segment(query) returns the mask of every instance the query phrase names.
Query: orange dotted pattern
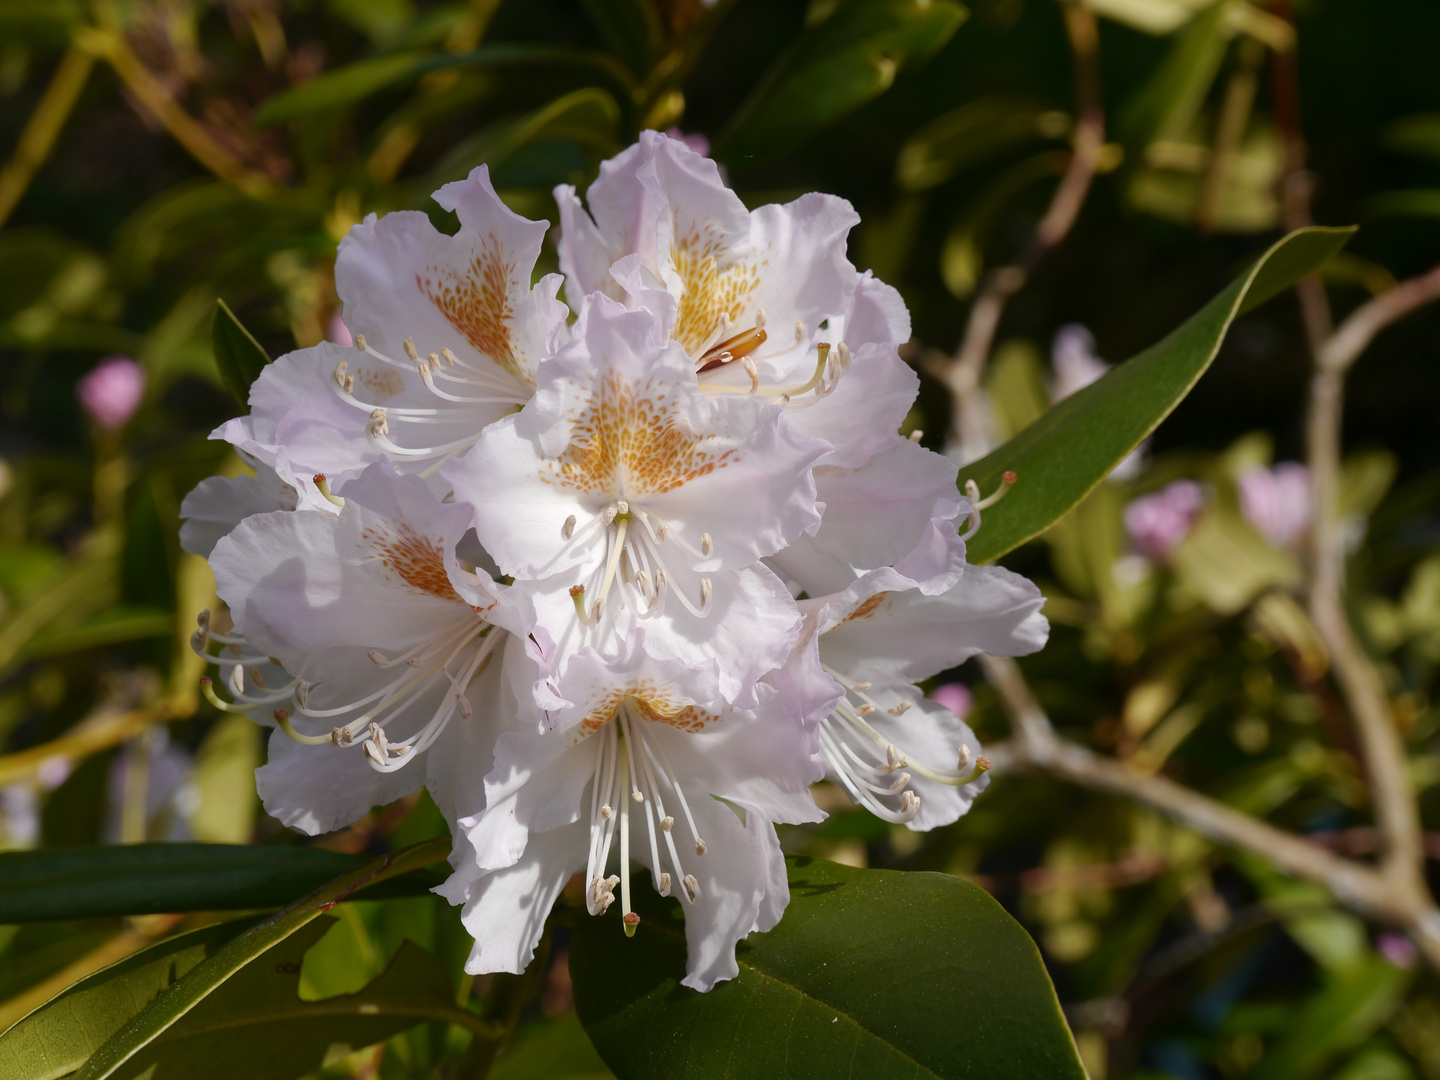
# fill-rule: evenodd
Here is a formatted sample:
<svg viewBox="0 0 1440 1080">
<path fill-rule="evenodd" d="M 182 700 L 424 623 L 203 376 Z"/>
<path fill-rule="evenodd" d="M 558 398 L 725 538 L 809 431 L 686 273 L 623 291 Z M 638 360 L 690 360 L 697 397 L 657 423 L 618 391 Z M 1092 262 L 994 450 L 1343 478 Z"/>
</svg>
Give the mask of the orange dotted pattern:
<svg viewBox="0 0 1440 1080">
<path fill-rule="evenodd" d="M 878 593 L 868 598 L 857 607 L 842 623 L 870 618 L 878 611 L 891 594 L 887 591 Z"/>
<path fill-rule="evenodd" d="M 694 358 L 698 357 L 725 315 L 736 322 L 759 283 L 758 269 L 751 261 L 736 261 L 724 266 L 724 243 L 707 230 L 692 233 L 672 246 L 670 254 L 676 272 L 683 282 L 683 293 L 679 301 L 672 337 Z"/>
<path fill-rule="evenodd" d="M 353 370 L 357 386 L 369 392 L 369 395 L 382 398 L 396 395 L 404 390 L 404 378 L 398 370 L 390 367 L 382 368 L 359 367 Z"/>
<path fill-rule="evenodd" d="M 573 742 L 578 743 L 598 731 L 615 718 L 621 705 L 628 699 L 634 717 L 667 725 L 688 733 L 697 733 L 719 719 L 717 715 L 676 698 L 665 688 L 647 680 L 641 680 L 622 687 L 613 689 L 592 705 L 585 718 L 574 729 Z"/>
<path fill-rule="evenodd" d="M 505 260 L 498 239 L 488 236 L 478 242 L 463 278 L 448 268 L 430 267 L 424 275 L 416 275 L 417 285 L 458 332 L 478 351 L 525 385 L 534 387 L 534 376 L 524 359 L 517 354 L 511 324 L 515 316 L 511 293 L 517 283 L 514 264 Z"/>
<path fill-rule="evenodd" d="M 449 600 L 460 600 L 451 584 L 445 565 L 444 550 L 441 544 L 433 539 L 419 534 L 410 526 L 403 523 L 383 533 L 368 527 L 361 536 L 375 549 L 375 557 L 394 573 L 407 587 L 417 592 Z"/>
<path fill-rule="evenodd" d="M 663 494 L 738 460 L 738 449 L 722 446 L 715 436 L 696 433 L 679 415 L 673 387 L 657 380 L 634 384 L 613 371 L 602 374 L 592 386 L 590 396 L 574 420 L 570 445 L 556 458 L 548 462 L 549 481 L 578 492 L 628 498 Z"/>
</svg>

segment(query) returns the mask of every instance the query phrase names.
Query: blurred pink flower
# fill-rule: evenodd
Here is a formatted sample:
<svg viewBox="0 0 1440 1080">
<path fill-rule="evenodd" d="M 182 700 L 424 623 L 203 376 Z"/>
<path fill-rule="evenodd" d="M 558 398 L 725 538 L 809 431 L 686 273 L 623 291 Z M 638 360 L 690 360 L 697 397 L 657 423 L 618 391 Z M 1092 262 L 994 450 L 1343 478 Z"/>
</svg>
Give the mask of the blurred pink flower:
<svg viewBox="0 0 1440 1080">
<path fill-rule="evenodd" d="M 702 134 L 682 132 L 679 127 L 671 127 L 664 133 L 669 137 L 678 140 L 693 151 L 704 156 L 708 156 L 710 152 L 710 144 L 708 138 Z"/>
<path fill-rule="evenodd" d="M 1289 546 L 1303 534 L 1311 519 L 1311 501 L 1308 468 L 1296 462 L 1284 462 L 1272 468 L 1257 465 L 1243 472 L 1238 479 L 1240 506 L 1243 514 L 1270 543 L 1279 547 Z"/>
<path fill-rule="evenodd" d="M 1415 967 L 1417 960 L 1417 951 L 1413 943 L 1404 935 L 1391 932 L 1383 932 L 1376 935 L 1374 943 L 1376 949 L 1390 964 L 1403 969 L 1410 969 Z"/>
<path fill-rule="evenodd" d="M 347 347 L 354 346 L 353 337 L 342 317 L 341 309 L 337 308 L 330 319 L 327 331 L 327 339 L 336 344 Z"/>
<path fill-rule="evenodd" d="M 1165 562 L 1191 529 L 1204 506 L 1204 492 L 1194 481 L 1182 480 L 1171 484 L 1161 491 L 1132 501 L 1124 512 L 1125 527 L 1133 545 L 1138 552 L 1157 561 Z"/>
<path fill-rule="evenodd" d="M 967 715 L 973 704 L 973 695 L 966 685 L 959 683 L 947 683 L 937 686 L 929 695 L 930 699 L 952 711 L 958 717 L 962 719 Z"/>
<path fill-rule="evenodd" d="M 104 359 L 77 383 L 77 394 L 83 407 L 100 426 L 109 430 L 119 429 L 129 420 L 141 403 L 145 382 L 145 373 L 140 365 L 128 357 L 111 356 Z"/>
</svg>

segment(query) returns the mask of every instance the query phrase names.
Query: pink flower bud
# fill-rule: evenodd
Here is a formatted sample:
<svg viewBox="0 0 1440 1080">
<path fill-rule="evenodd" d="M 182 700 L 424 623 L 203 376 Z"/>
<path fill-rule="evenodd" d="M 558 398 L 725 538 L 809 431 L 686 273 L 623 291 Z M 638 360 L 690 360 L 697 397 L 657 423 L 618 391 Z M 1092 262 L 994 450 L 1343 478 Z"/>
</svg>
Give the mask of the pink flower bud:
<svg viewBox="0 0 1440 1080">
<path fill-rule="evenodd" d="M 1416 947 L 1408 938 L 1401 934 L 1390 932 L 1382 932 L 1377 934 L 1374 942 L 1376 950 L 1391 964 L 1402 969 L 1410 969 L 1415 967 L 1418 959 Z"/>
<path fill-rule="evenodd" d="M 1259 465 L 1246 470 L 1238 479 L 1240 505 L 1243 515 L 1272 545 L 1285 548 L 1300 538 L 1311 520 L 1311 500 L 1308 468 L 1296 462 L 1284 462 L 1272 469 Z"/>
<path fill-rule="evenodd" d="M 1171 484 L 1160 492 L 1134 500 L 1127 506 L 1124 516 L 1125 527 L 1135 549 L 1142 554 L 1159 562 L 1166 562 L 1175 548 L 1190 531 L 1204 506 L 1204 492 L 1194 481 L 1182 480 Z"/>
<path fill-rule="evenodd" d="M 145 373 L 140 365 L 128 357 L 111 356 L 104 359 L 77 383 L 77 394 L 83 407 L 100 426 L 108 430 L 117 430 L 129 420 L 141 403 L 145 382 Z"/>
<path fill-rule="evenodd" d="M 959 683 L 948 683 L 937 686 L 928 696 L 934 701 L 949 709 L 962 719 L 967 715 L 973 704 L 973 695 L 966 685 Z"/>
<path fill-rule="evenodd" d="M 330 319 L 327 331 L 328 340 L 342 346 L 349 347 L 354 345 L 353 337 L 342 317 L 341 311 L 337 308 Z"/>
</svg>

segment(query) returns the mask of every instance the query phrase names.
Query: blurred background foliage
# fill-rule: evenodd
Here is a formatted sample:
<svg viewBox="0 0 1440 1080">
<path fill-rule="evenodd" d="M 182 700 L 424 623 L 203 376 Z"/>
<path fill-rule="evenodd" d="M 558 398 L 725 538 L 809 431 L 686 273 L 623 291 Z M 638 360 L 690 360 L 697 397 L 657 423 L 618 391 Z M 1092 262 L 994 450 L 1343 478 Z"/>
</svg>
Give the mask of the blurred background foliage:
<svg viewBox="0 0 1440 1080">
<path fill-rule="evenodd" d="M 226 843 L 301 844 L 259 809 L 251 774 L 264 752 L 260 728 L 203 704 L 188 638 L 197 611 L 216 605 L 208 568 L 178 548 L 178 500 L 205 475 L 242 466 L 206 433 L 241 408 L 219 381 L 209 323 L 222 297 L 273 356 L 342 333 L 332 281 L 335 244 L 363 214 L 410 207 L 448 224 L 428 193 L 484 161 L 512 209 L 553 220 L 552 185 L 586 185 L 601 162 L 650 126 L 702 136 L 751 206 L 820 189 L 850 198 L 862 216 L 851 258 L 902 290 L 915 319 L 909 358 L 926 373 L 956 345 L 982 274 L 1017 257 L 1067 164 L 1076 111 L 1072 57 L 1056 0 L 733 0 L 708 8 L 695 0 L 0 0 L 0 501 L 0 845 L 11 848 L 188 839 Z M 1421 1 L 1088 0 L 1098 15 L 1106 133 L 1096 184 L 1073 230 L 1008 307 L 985 383 L 998 435 L 1020 430 L 1100 363 L 1130 357 L 1183 321 L 1279 233 L 1298 182 L 1321 223 L 1363 225 L 1324 277 L 1341 312 L 1431 264 L 1440 248 L 1440 7 Z M 1352 855 L 1374 849 L 1369 800 L 1348 720 L 1325 676 L 1325 651 L 1294 593 L 1303 572 L 1304 489 L 1286 463 L 1301 459 L 1307 352 L 1293 295 L 1238 322 L 1213 369 L 1138 455 L 1047 535 L 1006 559 L 1046 589 L 1053 640 L 1023 667 L 1064 733 Z M 1440 1079 L 1440 982 L 1403 937 L 1378 931 L 1255 858 L 1236 856 L 1140 807 L 1037 777 L 1005 777 L 957 825 L 925 836 L 883 824 L 823 791 L 829 821 L 785 835 L 786 848 L 859 865 L 948 871 L 978 880 L 1027 926 L 1041 947 L 1093 1077 Z M 1351 613 L 1398 706 L 1427 825 L 1440 831 L 1440 544 L 1440 313 L 1430 310 L 1388 331 L 1355 370 L 1347 412 L 1344 487 Z M 460 975 L 468 940 L 442 900 L 352 902 L 303 961 L 302 998 L 354 992 L 379 975 L 407 937 L 446 961 L 460 1002 L 519 1019 L 492 1077 L 606 1076 L 572 1012 L 562 930 L 543 975 L 519 988 Z M 0 1029 L 91 970 L 206 919 L 193 916 L 0 927 Z M 323 1076 L 451 1076 L 466 1035 L 433 1022 L 352 1054 L 337 1046 Z M 422 796 L 313 843 L 334 850 L 375 853 L 442 833 L 443 821 Z M 134 357 L 144 371 L 143 397 L 119 422 L 82 406 L 79 380 L 107 355 Z M 938 681 L 987 742 L 1005 737 L 1003 711 L 969 667 Z M 947 390 L 928 374 L 911 424 L 941 449 L 951 413 Z"/>
</svg>

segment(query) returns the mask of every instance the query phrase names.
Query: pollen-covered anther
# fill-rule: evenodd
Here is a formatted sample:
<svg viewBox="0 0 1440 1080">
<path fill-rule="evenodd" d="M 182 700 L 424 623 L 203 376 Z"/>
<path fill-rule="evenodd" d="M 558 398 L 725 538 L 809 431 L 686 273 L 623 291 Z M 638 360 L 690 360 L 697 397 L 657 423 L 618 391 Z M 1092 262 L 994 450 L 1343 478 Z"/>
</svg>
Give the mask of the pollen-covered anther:
<svg viewBox="0 0 1440 1080">
<path fill-rule="evenodd" d="M 363 333 L 357 333 L 353 335 L 353 344 L 358 350 L 363 352 L 368 350 L 368 345 L 366 337 Z"/>
<path fill-rule="evenodd" d="M 382 666 L 389 664 L 389 658 L 377 649 L 370 649 L 367 654 L 372 663 Z"/>
<path fill-rule="evenodd" d="M 697 879 L 693 875 L 687 874 L 684 878 L 682 883 L 689 899 L 692 903 L 699 901 L 700 891 Z"/>
<path fill-rule="evenodd" d="M 908 818 L 912 818 L 918 812 L 921 802 L 920 797 L 912 791 L 906 790 L 903 794 L 901 800 L 901 808 L 900 812 Z"/>
<path fill-rule="evenodd" d="M 619 500 L 614 504 L 614 508 L 616 516 L 629 514 L 630 511 L 628 502 L 625 500 Z"/>
<path fill-rule="evenodd" d="M 601 817 L 607 820 L 613 816 L 614 812 L 613 808 L 609 804 L 605 804 L 600 807 L 600 813 Z"/>
<path fill-rule="evenodd" d="M 334 745 L 338 747 L 343 747 L 353 744 L 354 735 L 348 727 L 341 726 L 333 729 L 331 733 L 331 740 Z"/>
<path fill-rule="evenodd" d="M 456 702 L 458 710 L 465 719 L 471 719 L 473 711 L 468 698 L 462 693 L 456 693 Z"/>
<path fill-rule="evenodd" d="M 759 389 L 759 373 L 754 361 L 748 356 L 742 357 L 742 364 L 751 381 L 751 394 L 756 393 Z"/>
<path fill-rule="evenodd" d="M 904 700 L 886 709 L 890 716 L 897 717 L 902 715 L 912 707 L 912 701 Z"/>
<path fill-rule="evenodd" d="M 667 815 L 658 822 L 660 829 L 665 832 L 670 832 L 673 827 L 675 820 L 673 816 Z"/>
<path fill-rule="evenodd" d="M 644 794 L 638 790 L 632 790 L 631 797 L 634 802 L 638 804 L 644 802 Z"/>
<path fill-rule="evenodd" d="M 611 505 L 604 510 L 601 515 L 602 523 L 607 527 L 613 523 L 619 512 L 617 505 Z"/>
<path fill-rule="evenodd" d="M 862 681 L 853 684 L 853 691 L 864 693 L 873 687 L 871 681 Z"/>
<path fill-rule="evenodd" d="M 908 437 L 912 443 L 919 443 L 923 441 L 924 435 L 924 431 L 918 428 L 911 431 Z"/>
<path fill-rule="evenodd" d="M 573 536 L 576 525 L 576 515 L 570 514 L 562 526 L 562 538 L 568 541 Z"/>
<path fill-rule="evenodd" d="M 894 744 L 888 744 L 886 751 L 886 757 L 887 761 L 886 770 L 891 771 L 905 767 L 908 763 L 906 758 Z"/>
<path fill-rule="evenodd" d="M 863 704 L 856 710 L 861 717 L 870 715 L 877 711 L 877 707 L 870 703 Z"/>
<path fill-rule="evenodd" d="M 657 890 L 660 896 L 669 896 L 672 884 L 672 880 L 671 875 L 667 872 L 662 872 L 659 876 L 657 882 Z"/>
<path fill-rule="evenodd" d="M 970 749 L 967 745 L 961 744 L 958 756 L 957 770 L 962 771 L 966 770 L 970 765 L 972 753 Z"/>
<path fill-rule="evenodd" d="M 713 591 L 713 584 L 710 578 L 706 577 L 701 579 L 700 584 L 700 597 L 702 607 L 707 606 L 710 602 Z"/>
<path fill-rule="evenodd" d="M 408 358 L 413 362 L 419 363 L 420 357 L 412 337 L 408 337 L 403 340 L 402 346 Z"/>
<path fill-rule="evenodd" d="M 376 408 L 371 412 L 368 427 L 368 434 L 373 438 L 386 437 L 389 433 L 389 429 L 386 410 L 382 408 Z"/>
<path fill-rule="evenodd" d="M 700 541 L 700 548 L 702 556 L 709 557 L 713 551 L 713 540 L 710 533 L 706 532 L 702 534 Z"/>
<path fill-rule="evenodd" d="M 697 837 L 695 841 L 695 850 L 697 855 L 704 855 L 707 850 L 707 845 L 705 840 Z"/>
<path fill-rule="evenodd" d="M 449 347 L 445 347 L 440 350 L 441 357 L 451 366 L 455 366 L 458 362 L 458 357 Z"/>
</svg>

